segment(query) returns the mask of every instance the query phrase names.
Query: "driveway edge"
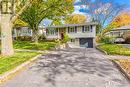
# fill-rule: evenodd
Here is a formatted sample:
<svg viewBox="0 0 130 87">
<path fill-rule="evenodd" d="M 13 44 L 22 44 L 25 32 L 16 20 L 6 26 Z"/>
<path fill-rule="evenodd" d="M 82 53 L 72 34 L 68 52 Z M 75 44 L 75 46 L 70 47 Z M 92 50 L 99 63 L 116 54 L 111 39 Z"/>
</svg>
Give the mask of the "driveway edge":
<svg viewBox="0 0 130 87">
<path fill-rule="evenodd" d="M 120 64 L 115 61 L 111 59 L 109 59 L 117 68 L 126 79 L 130 82 L 130 75 L 128 75 L 124 69 L 119 65 Z M 105 55 L 109 55 L 107 52 L 103 50 L 98 47 L 100 45 L 96 46 L 96 49 L 105 54 Z"/>
<path fill-rule="evenodd" d="M 112 62 L 118 69 L 126 79 L 130 82 L 130 75 L 127 73 L 126 72 L 120 65 L 119 63 L 113 60 L 111 60 Z"/>
<path fill-rule="evenodd" d="M 43 54 L 40 54 L 36 56 L 25 62 L 13 69 L 1 75 L 0 76 L 0 85 L 9 80 L 16 76 L 16 75 L 22 71 L 27 68 L 28 65 L 30 65 L 37 60 L 37 58 L 41 56 Z"/>
<path fill-rule="evenodd" d="M 103 53 L 107 55 L 109 55 L 107 52 L 98 47 L 100 45 L 96 46 L 96 49 Z"/>
</svg>

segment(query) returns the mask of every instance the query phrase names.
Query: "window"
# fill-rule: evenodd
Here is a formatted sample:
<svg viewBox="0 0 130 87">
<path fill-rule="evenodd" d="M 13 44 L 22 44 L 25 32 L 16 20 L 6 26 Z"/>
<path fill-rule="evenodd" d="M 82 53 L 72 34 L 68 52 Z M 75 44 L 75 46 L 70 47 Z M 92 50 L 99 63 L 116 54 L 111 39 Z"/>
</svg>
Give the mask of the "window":
<svg viewBox="0 0 130 87">
<path fill-rule="evenodd" d="M 74 42 L 75 42 L 75 39 L 72 39 L 69 41 Z"/>
<path fill-rule="evenodd" d="M 48 29 L 47 32 L 48 35 L 58 35 L 58 30 L 56 29 Z"/>
<path fill-rule="evenodd" d="M 82 32 L 92 32 L 92 26 L 83 26 L 82 28 Z"/>
<path fill-rule="evenodd" d="M 68 33 L 77 33 L 77 27 L 68 27 Z"/>
</svg>

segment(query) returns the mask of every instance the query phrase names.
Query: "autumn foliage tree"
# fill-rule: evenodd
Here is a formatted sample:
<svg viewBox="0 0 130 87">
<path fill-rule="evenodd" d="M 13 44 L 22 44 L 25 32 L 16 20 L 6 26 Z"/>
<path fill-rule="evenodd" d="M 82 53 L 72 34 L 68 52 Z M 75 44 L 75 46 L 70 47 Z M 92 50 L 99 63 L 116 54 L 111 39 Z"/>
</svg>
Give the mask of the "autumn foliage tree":
<svg viewBox="0 0 130 87">
<path fill-rule="evenodd" d="M 129 25 L 130 23 L 130 12 L 123 12 L 121 13 L 114 18 L 113 19 L 111 23 L 103 30 L 103 33 L 105 33 L 114 28 L 121 27 L 122 26 Z"/>
<path fill-rule="evenodd" d="M 78 24 L 85 23 L 87 21 L 87 17 L 85 15 L 79 14 L 75 14 L 71 15 L 70 14 L 67 18 L 66 16 L 65 23 L 68 24 Z"/>
<path fill-rule="evenodd" d="M 33 35 L 33 41 L 36 43 L 38 43 L 38 38 L 39 36 L 38 31 L 38 27 L 42 20 L 47 18 L 48 19 L 59 21 L 60 20 L 65 16 L 73 12 L 73 0 L 32 0 L 32 2 L 30 6 L 29 6 L 27 10 L 26 10 L 21 14 L 20 19 L 28 24 L 28 26 L 32 29 Z"/>
</svg>

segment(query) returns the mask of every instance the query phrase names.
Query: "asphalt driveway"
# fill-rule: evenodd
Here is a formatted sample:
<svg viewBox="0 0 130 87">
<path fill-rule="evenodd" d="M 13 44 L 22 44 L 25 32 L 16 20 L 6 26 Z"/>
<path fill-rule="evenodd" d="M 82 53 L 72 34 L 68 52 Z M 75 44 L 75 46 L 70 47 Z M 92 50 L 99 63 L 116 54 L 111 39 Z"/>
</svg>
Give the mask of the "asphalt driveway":
<svg viewBox="0 0 130 87">
<path fill-rule="evenodd" d="M 49 53 L 49 54 L 41 56 L 37 62 L 26 70 L 17 76 L 0 87 L 130 87 L 130 85 L 129 83 L 118 70 L 107 58 L 108 57 L 97 50 L 95 49 L 86 49 L 86 50 L 83 48 L 69 48 L 71 49 L 57 51 Z"/>
</svg>

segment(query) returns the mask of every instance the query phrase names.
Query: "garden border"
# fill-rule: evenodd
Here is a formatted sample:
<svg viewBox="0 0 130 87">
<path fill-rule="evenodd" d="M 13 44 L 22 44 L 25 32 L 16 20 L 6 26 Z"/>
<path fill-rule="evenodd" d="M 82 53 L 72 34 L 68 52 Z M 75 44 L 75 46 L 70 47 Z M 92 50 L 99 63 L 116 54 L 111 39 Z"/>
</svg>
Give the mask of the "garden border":
<svg viewBox="0 0 130 87">
<path fill-rule="evenodd" d="M 6 72 L 5 73 L 0 75 L 0 85 L 11 79 L 16 76 L 16 75 L 22 71 L 27 68 L 28 65 L 30 65 L 37 60 L 38 57 L 42 56 L 42 54 L 40 54 L 36 56 L 25 62 L 11 70 Z"/>
</svg>

